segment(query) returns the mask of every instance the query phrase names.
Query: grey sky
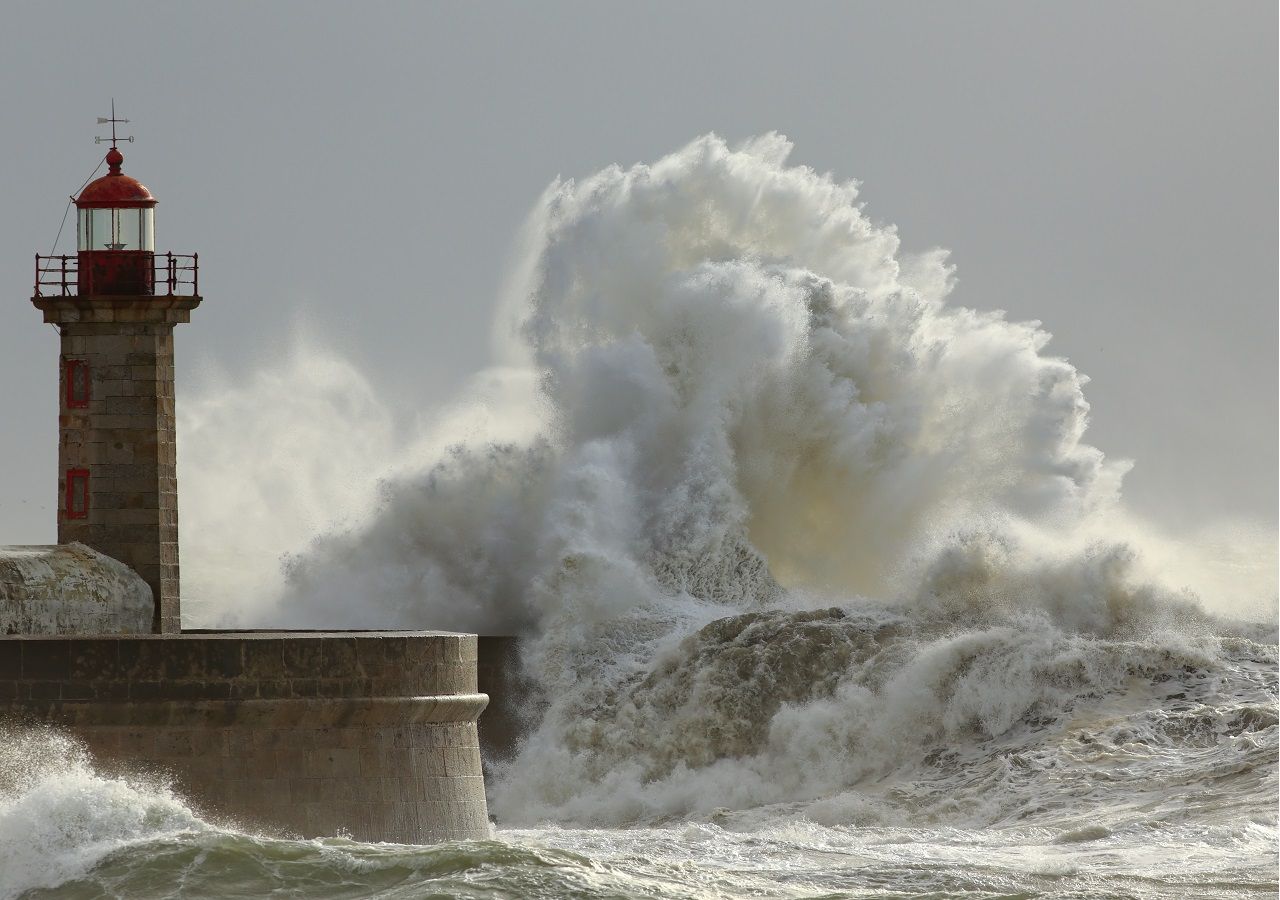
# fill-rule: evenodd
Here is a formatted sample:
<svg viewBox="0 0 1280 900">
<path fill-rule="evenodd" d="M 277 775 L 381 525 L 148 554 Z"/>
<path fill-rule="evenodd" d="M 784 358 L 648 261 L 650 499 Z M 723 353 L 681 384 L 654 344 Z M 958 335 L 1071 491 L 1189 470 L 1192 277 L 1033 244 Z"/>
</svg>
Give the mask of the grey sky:
<svg viewBox="0 0 1280 900">
<path fill-rule="evenodd" d="M 204 305 L 177 336 L 179 392 L 211 361 L 231 370 L 255 367 L 286 350 L 299 326 L 356 361 L 393 406 L 415 414 L 445 400 L 489 358 L 490 320 L 511 242 L 525 213 L 550 178 L 653 159 L 710 130 L 733 140 L 776 129 L 796 142 L 794 161 L 860 180 L 870 216 L 897 224 L 906 250 L 948 246 L 959 272 L 954 302 L 1040 320 L 1056 336 L 1049 348 L 1091 375 L 1092 442 L 1110 454 L 1138 459 L 1125 491 L 1135 507 L 1180 528 L 1214 516 L 1246 515 L 1275 522 L 1277 483 L 1277 13 L 1274 3 L 1105 3 L 652 4 L 8 3 L 0 39 L 5 214 L 0 219 L 0 384 L 0 543 L 52 542 L 56 477 L 56 337 L 30 305 L 32 254 L 49 250 L 67 198 L 99 161 L 93 124 L 114 95 L 136 138 L 124 167 L 158 194 L 157 248 L 201 252 Z"/>
</svg>

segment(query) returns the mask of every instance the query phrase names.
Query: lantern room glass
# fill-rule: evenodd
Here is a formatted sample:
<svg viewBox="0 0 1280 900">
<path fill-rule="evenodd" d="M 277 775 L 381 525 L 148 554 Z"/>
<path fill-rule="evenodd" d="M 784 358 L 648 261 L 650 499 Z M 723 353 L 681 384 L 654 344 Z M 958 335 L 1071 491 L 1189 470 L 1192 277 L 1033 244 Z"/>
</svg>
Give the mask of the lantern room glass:
<svg viewBox="0 0 1280 900">
<path fill-rule="evenodd" d="M 115 250 L 142 251 L 154 251 L 154 208 L 88 208 L 79 210 L 78 250 L 85 251 Z"/>
</svg>

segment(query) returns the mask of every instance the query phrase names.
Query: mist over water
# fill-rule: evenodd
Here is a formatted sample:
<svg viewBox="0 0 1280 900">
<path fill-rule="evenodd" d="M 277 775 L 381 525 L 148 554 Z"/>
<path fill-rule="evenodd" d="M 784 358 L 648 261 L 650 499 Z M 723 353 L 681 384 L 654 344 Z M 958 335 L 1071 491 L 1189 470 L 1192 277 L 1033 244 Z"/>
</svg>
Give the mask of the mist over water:
<svg viewBox="0 0 1280 900">
<path fill-rule="evenodd" d="M 735 148 L 709 135 L 656 162 L 551 184 L 532 212 L 495 331 L 501 359 L 430 426 L 408 438 L 353 367 L 313 347 L 247 379 L 216 379 L 180 407 L 184 594 L 191 625 L 442 628 L 527 636 L 523 662 L 538 691 L 526 742 L 490 783 L 491 809 L 508 841 L 530 853 L 580 852 L 618 882 L 566 874 L 563 893 L 585 896 L 830 896 L 903 884 L 941 892 L 1082 889 L 1128 897 L 1221 882 L 1224 891 L 1274 890 L 1276 763 L 1275 536 L 1269 527 L 1235 526 L 1180 543 L 1124 510 L 1120 489 L 1129 464 L 1086 443 L 1086 377 L 1048 351 L 1041 326 L 947 304 L 954 273 L 944 251 L 904 254 L 894 228 L 871 220 L 857 202 L 857 185 L 788 164 L 789 142 L 769 134 Z"/>
</svg>

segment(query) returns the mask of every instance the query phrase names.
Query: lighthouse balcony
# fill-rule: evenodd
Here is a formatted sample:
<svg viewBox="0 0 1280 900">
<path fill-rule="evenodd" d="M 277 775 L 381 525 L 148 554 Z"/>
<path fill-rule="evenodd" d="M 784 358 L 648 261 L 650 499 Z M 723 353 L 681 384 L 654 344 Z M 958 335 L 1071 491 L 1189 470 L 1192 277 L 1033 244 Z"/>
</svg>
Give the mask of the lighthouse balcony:
<svg viewBox="0 0 1280 900">
<path fill-rule="evenodd" d="M 34 298 L 113 296 L 199 296 L 198 271 L 198 254 L 156 253 L 134 250 L 96 250 L 81 252 L 75 255 L 36 255 Z"/>
</svg>

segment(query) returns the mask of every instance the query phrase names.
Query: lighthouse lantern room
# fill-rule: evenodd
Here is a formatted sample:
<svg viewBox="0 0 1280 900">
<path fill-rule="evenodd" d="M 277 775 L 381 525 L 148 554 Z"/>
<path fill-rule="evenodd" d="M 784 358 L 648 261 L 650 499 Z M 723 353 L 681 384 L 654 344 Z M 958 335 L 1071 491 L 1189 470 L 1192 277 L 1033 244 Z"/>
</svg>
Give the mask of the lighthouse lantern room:
<svg viewBox="0 0 1280 900">
<path fill-rule="evenodd" d="M 79 293 L 87 295 L 149 294 L 154 292 L 154 211 L 157 201 L 144 184 L 122 172 L 123 154 L 113 145 L 104 158 L 110 168 L 108 174 L 88 184 L 75 200 L 78 213 L 77 267 L 79 272 Z"/>
</svg>

